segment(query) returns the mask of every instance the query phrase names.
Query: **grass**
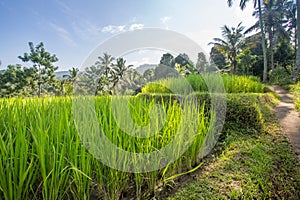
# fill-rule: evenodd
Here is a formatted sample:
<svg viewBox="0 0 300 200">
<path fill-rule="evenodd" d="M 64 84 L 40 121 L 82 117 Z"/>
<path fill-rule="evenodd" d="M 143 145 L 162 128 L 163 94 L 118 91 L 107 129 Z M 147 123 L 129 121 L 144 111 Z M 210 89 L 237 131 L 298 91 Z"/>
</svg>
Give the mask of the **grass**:
<svg viewBox="0 0 300 200">
<path fill-rule="evenodd" d="M 291 145 L 281 131 L 274 119 L 269 98 L 263 98 L 259 101 L 264 102 L 261 108 L 265 122 L 261 131 L 250 128 L 242 128 L 237 124 L 232 123 L 227 125 L 224 133 L 227 136 L 218 145 L 218 151 L 213 154 L 202 169 L 193 175 L 194 180 L 187 184 L 172 195 L 168 200 L 199 199 L 300 199 L 300 175 L 296 155 L 292 150 Z"/>
<path fill-rule="evenodd" d="M 194 92 L 205 92 L 209 91 L 207 85 L 211 85 L 210 91 L 214 90 L 217 91 L 222 91 L 222 88 L 215 89 L 215 87 L 220 87 L 220 83 L 219 85 L 218 82 L 223 81 L 224 87 L 226 93 L 264 93 L 264 86 L 257 77 L 251 76 L 243 76 L 223 74 L 224 75 L 214 74 L 204 74 L 200 75 L 196 74 L 186 76 L 185 78 L 169 78 L 160 80 L 146 84 L 142 89 L 142 93 L 158 93 L 171 94 L 169 93 L 178 94 L 184 94 Z"/>
<path fill-rule="evenodd" d="M 299 111 L 300 111 L 300 82 L 298 82 L 298 83 L 292 86 L 291 85 L 291 90 L 294 97 L 294 101 L 296 109 Z"/>
</svg>

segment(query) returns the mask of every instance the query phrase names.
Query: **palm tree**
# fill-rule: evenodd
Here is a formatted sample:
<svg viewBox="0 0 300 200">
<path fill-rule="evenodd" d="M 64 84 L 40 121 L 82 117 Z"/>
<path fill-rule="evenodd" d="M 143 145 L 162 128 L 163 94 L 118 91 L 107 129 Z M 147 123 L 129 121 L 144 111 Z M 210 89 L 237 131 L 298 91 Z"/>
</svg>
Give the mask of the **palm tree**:
<svg viewBox="0 0 300 200">
<path fill-rule="evenodd" d="M 108 76 L 111 70 L 111 66 L 112 62 L 116 59 L 107 53 L 104 53 L 103 57 L 99 56 L 98 59 L 100 60 L 95 63 L 95 64 L 103 70 L 106 77 Z"/>
<path fill-rule="evenodd" d="M 124 75 L 125 72 L 131 67 L 133 66 L 131 65 L 127 66 L 125 65 L 126 61 L 126 60 L 122 58 L 118 58 L 116 61 L 118 62 L 114 65 L 112 65 L 111 78 L 110 76 L 112 84 L 111 91 L 113 91 L 118 82 L 121 80 Z"/>
<path fill-rule="evenodd" d="M 262 43 L 263 54 L 264 60 L 264 67 L 263 78 L 263 82 L 266 82 L 267 80 L 268 67 L 267 64 L 267 56 L 266 41 L 265 37 L 264 26 L 262 18 L 262 13 L 261 0 L 253 0 L 255 9 L 257 7 L 258 7 L 259 15 L 259 23 L 261 31 Z M 240 4 L 239 5 L 242 10 L 244 10 L 246 6 L 246 4 L 250 1 L 248 0 L 240 0 Z M 235 0 L 227 0 L 228 5 L 230 8 L 233 4 L 233 1 Z"/>
<path fill-rule="evenodd" d="M 295 65 L 293 71 L 293 79 L 295 82 L 297 78 L 299 73 L 300 65 L 300 47 L 299 49 L 300 45 L 300 30 L 299 32 L 300 28 L 300 0 L 296 0 L 297 14 L 297 22 L 296 20 L 297 28 L 297 32 L 296 36 L 297 40 L 297 45 L 296 60 Z"/>
<path fill-rule="evenodd" d="M 287 25 L 287 30 L 292 37 L 293 37 L 294 41 L 294 48 L 296 51 L 297 47 L 297 36 L 296 38 L 297 32 L 297 9 L 296 5 L 293 0 L 287 2 L 287 6 L 286 15 L 288 20 Z"/>
<path fill-rule="evenodd" d="M 240 25 L 242 24 L 240 22 L 237 27 L 232 27 L 230 28 L 226 25 L 222 27 L 222 35 L 224 39 L 217 38 L 213 38 L 214 42 L 208 43 L 214 45 L 215 48 L 221 53 L 225 55 L 230 63 L 230 72 L 235 72 L 237 65 L 237 57 L 241 50 L 244 45 L 244 37 L 243 33 L 242 33 L 245 27 Z"/>
<path fill-rule="evenodd" d="M 288 21 L 286 17 L 287 17 L 288 13 L 287 12 L 288 8 L 287 8 L 289 5 L 286 0 L 270 0 L 266 2 L 265 2 L 263 7 L 262 8 L 262 17 L 268 38 L 270 59 L 271 69 L 274 70 L 274 51 L 275 47 L 279 40 L 290 40 L 290 37 L 288 32 L 286 29 L 286 25 Z M 256 29 L 259 29 L 259 19 L 253 26 L 248 29 L 245 33 L 248 33 Z M 252 14 L 255 16 L 259 18 L 259 10 L 257 10 Z"/>
<path fill-rule="evenodd" d="M 65 83 L 68 82 L 72 84 L 74 88 L 74 84 L 77 79 L 79 70 L 78 68 L 71 67 L 73 68 L 69 70 L 69 74 L 63 75 L 63 80 L 61 82 L 60 88 L 62 96 L 63 95 L 65 95 Z"/>
<path fill-rule="evenodd" d="M 71 67 L 73 68 L 69 70 L 69 74 L 65 75 L 63 75 L 63 79 L 64 78 L 71 83 L 72 83 L 73 85 L 76 80 L 78 75 L 79 69 L 77 68 Z"/>
</svg>

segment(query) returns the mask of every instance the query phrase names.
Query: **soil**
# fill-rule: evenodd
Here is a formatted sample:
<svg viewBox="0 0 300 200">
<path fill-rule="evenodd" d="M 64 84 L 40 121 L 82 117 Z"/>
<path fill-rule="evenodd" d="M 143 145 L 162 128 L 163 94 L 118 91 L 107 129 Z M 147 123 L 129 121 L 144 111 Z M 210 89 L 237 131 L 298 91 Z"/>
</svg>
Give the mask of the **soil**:
<svg viewBox="0 0 300 200">
<path fill-rule="evenodd" d="M 298 159 L 298 165 L 300 168 L 300 116 L 299 112 L 296 111 L 295 106 L 293 102 L 293 97 L 288 91 L 277 85 L 274 85 L 273 88 L 276 93 L 281 97 L 280 103 L 275 107 L 275 112 L 277 120 L 278 119 L 283 131 L 292 145 L 294 150 L 297 155 Z"/>
</svg>

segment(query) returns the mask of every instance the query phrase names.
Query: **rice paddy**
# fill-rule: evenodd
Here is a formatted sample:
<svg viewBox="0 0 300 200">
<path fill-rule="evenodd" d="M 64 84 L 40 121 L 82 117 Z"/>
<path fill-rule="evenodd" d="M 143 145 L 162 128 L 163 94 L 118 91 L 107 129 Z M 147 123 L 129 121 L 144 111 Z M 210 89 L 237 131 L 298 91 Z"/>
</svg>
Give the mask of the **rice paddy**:
<svg viewBox="0 0 300 200">
<path fill-rule="evenodd" d="M 198 93 L 187 98 L 179 97 L 187 91 L 181 92 L 180 83 L 184 89 L 187 82 L 192 86 L 191 90 L 204 92 L 208 85 L 214 88 L 214 79 L 210 77 L 204 78 L 207 84 L 195 81 L 200 77 L 195 77 L 176 83 L 178 97 L 173 98 L 170 94 L 156 98 L 143 95 L 134 96 L 66 97 L 20 98 L 0 99 L 0 199 L 122 199 L 128 197 L 143 199 L 153 195 L 158 184 L 163 184 L 178 176 L 197 169 L 201 164 L 201 160 L 213 147 L 221 131 L 224 119 L 218 115 L 226 109 L 219 100 L 214 101 L 212 97 L 224 99 L 224 95 L 211 95 Z M 224 77 L 225 88 L 241 88 L 232 84 L 235 80 L 229 81 L 233 77 Z M 167 80 L 167 86 L 171 88 L 176 84 Z M 259 81 L 248 79 L 250 83 Z M 253 88 L 249 83 L 247 88 Z"/>
</svg>

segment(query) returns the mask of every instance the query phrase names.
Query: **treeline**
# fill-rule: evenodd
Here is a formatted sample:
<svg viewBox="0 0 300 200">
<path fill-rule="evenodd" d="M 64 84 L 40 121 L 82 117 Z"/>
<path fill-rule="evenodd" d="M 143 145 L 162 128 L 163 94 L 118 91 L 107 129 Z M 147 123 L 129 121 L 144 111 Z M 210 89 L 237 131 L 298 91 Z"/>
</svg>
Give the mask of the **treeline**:
<svg viewBox="0 0 300 200">
<path fill-rule="evenodd" d="M 230 27 L 226 25 L 222 27 L 222 38 L 216 38 L 209 44 L 213 45 L 210 55 L 212 60 L 221 68 L 225 68 L 229 71 L 241 73 L 249 73 L 261 77 L 264 82 L 268 81 L 269 76 L 275 73 L 276 75 L 284 73 L 285 79 L 296 80 L 299 74 L 300 58 L 299 42 L 300 34 L 297 30 L 300 26 L 300 17 L 300 1 L 288 0 L 254 0 L 254 9 L 253 16 L 257 17 L 257 21 L 253 26 L 246 28 L 240 24 L 236 27 Z M 243 10 L 250 1 L 239 0 L 239 7 Z M 229 7 L 236 1 L 231 0 L 227 0 Z M 250 32 L 253 35 L 247 36 Z"/>
<path fill-rule="evenodd" d="M 128 94 L 135 94 L 141 91 L 142 86 L 149 82 L 164 78 L 173 77 L 180 75 L 185 75 L 204 72 L 208 70 L 209 65 L 203 52 L 198 54 L 198 60 L 196 64 L 191 61 L 188 55 L 184 53 L 180 54 L 176 57 L 168 53 L 163 54 L 159 64 L 154 68 L 148 68 L 143 73 L 139 73 L 132 65 L 126 65 L 126 60 L 123 58 L 115 58 L 106 53 L 98 57 L 97 61 L 92 66 L 86 67 L 82 72 L 77 68 L 70 69 L 68 73 L 57 79 L 55 74 L 59 67 L 54 64 L 58 61 L 57 55 L 47 52 L 42 42 L 36 46 L 30 41 L 29 46 L 30 51 L 22 56 L 17 56 L 24 64 L 9 65 L 6 69 L 0 72 L 0 97 L 22 97 L 61 96 L 77 94 L 82 95 Z"/>
<path fill-rule="evenodd" d="M 58 61 L 57 55 L 53 54 L 53 55 L 46 51 L 43 43 L 41 42 L 36 46 L 31 42 L 29 42 L 30 53 L 26 53 L 22 56 L 18 56 L 19 59 L 24 62 L 24 65 L 29 65 L 29 67 L 23 66 L 19 64 L 13 65 L 9 65 L 6 70 L 3 70 L 0 74 L 0 97 L 12 97 L 37 96 L 39 97 L 43 95 L 64 95 L 72 91 L 72 85 L 75 81 L 79 70 L 75 68 L 70 69 L 68 74 L 64 75 L 62 80 L 57 79 L 55 75 L 55 71 L 59 68 L 53 64 Z"/>
</svg>

